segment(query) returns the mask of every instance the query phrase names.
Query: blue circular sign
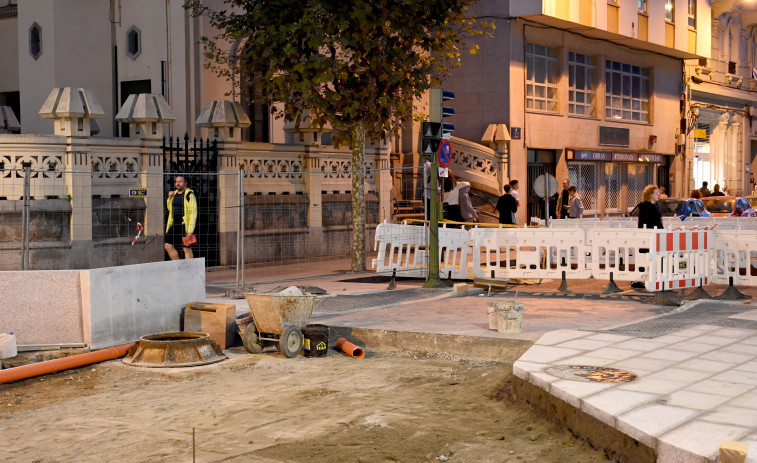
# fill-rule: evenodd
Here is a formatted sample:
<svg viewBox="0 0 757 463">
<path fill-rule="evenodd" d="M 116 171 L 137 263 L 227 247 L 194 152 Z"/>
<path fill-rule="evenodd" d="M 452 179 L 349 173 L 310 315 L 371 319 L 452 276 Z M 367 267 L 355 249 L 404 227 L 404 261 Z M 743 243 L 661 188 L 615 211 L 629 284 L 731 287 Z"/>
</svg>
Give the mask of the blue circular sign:
<svg viewBox="0 0 757 463">
<path fill-rule="evenodd" d="M 442 139 L 439 144 L 438 155 L 439 165 L 442 167 L 448 167 L 450 163 L 451 159 L 451 146 L 449 140 L 445 139 Z"/>
</svg>

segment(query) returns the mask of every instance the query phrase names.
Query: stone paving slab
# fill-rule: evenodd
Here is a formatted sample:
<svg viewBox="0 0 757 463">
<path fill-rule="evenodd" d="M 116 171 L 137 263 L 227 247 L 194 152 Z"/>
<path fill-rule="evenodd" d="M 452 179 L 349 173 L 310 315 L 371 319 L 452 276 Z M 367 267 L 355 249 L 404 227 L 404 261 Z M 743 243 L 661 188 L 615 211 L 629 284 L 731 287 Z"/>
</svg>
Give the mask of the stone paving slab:
<svg viewBox="0 0 757 463">
<path fill-rule="evenodd" d="M 726 328 L 718 325 L 696 324 L 683 321 L 678 331 L 664 330 L 657 338 L 642 330 L 645 337 L 611 334 L 615 336 L 597 340 L 595 333 L 579 330 L 561 330 L 545 334 L 515 364 L 513 370 L 515 375 L 655 450 L 658 462 L 713 462 L 722 440 L 739 440 L 748 442 L 750 455 L 748 462 L 757 463 L 757 349 L 757 330 Z M 559 378 L 546 373 L 544 369 L 558 365 L 588 365 L 624 369 L 639 376 L 635 381 L 623 383 L 590 383 Z M 756 311 L 740 303 L 732 304 L 720 303 L 714 308 L 709 303 L 693 305 L 720 312 L 720 316 L 709 314 L 709 321 L 738 316 L 754 317 Z M 690 319 L 701 319 L 704 315 L 698 310 Z"/>
</svg>

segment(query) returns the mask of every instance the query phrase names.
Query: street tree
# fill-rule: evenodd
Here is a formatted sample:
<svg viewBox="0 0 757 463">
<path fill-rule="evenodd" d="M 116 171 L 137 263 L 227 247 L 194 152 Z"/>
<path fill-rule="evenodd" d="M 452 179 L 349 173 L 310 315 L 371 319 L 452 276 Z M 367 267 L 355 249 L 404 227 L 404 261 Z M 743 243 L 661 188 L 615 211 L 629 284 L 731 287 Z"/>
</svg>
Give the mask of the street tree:
<svg viewBox="0 0 757 463">
<path fill-rule="evenodd" d="M 412 119 L 414 102 L 442 77 L 446 69 L 459 64 L 461 53 L 466 50 L 475 53 L 479 45 L 465 43 L 472 38 L 485 35 L 492 24 L 466 16 L 466 10 L 475 0 L 355 0 L 345 1 L 323 0 L 224 0 L 222 9 L 213 9 L 204 0 L 190 0 L 185 4 L 194 14 L 207 17 L 218 33 L 215 37 L 203 37 L 207 67 L 234 83 L 241 74 L 254 89 L 253 100 L 270 106 L 273 117 L 283 117 L 299 126 L 301 120 L 308 118 L 317 126 L 331 126 L 334 146 L 349 145 L 352 155 L 352 197 L 353 219 L 352 271 L 365 271 L 364 151 L 366 138 L 381 140 L 398 133 L 402 125 Z M 232 56 L 228 45 L 238 41 L 244 42 Z"/>
</svg>

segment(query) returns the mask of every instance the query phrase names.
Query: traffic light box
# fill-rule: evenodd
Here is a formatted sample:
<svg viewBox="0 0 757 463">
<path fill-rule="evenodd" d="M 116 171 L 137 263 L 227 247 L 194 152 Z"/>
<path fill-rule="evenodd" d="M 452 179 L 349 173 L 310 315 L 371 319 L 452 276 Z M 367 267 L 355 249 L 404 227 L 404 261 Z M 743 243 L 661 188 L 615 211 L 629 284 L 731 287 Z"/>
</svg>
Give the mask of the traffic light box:
<svg viewBox="0 0 757 463">
<path fill-rule="evenodd" d="M 453 108 L 444 106 L 444 101 L 450 101 L 454 99 L 454 93 L 449 91 L 445 91 L 440 88 L 432 88 L 429 92 L 429 122 L 422 122 L 422 154 L 426 156 L 435 156 L 438 150 L 440 141 L 443 138 L 449 139 L 452 132 L 454 132 L 454 125 L 444 123 L 444 118 L 454 116 L 455 112 Z"/>
</svg>

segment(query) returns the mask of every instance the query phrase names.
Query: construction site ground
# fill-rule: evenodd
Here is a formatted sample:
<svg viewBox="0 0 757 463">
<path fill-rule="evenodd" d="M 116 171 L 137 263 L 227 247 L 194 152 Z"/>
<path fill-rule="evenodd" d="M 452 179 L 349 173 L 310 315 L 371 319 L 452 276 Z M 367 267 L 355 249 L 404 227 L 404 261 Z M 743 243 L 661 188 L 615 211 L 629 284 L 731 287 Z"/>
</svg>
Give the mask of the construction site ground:
<svg viewBox="0 0 757 463">
<path fill-rule="evenodd" d="M 605 454 L 523 403 L 511 400 L 512 364 L 545 332 L 561 329 L 604 330 L 654 318 L 669 312 L 672 308 L 642 304 L 646 294 L 630 290 L 628 282 L 618 282 L 625 293 L 608 297 L 599 294 L 607 283 L 593 280 L 569 281 L 570 294 L 556 291 L 560 281 L 524 282 L 505 291 L 483 289 L 458 296 L 447 290 L 420 291 L 423 280 L 399 279 L 397 290 L 387 291 L 388 280 L 371 273 L 349 274 L 347 260 L 248 269 L 248 289 L 262 292 L 293 284 L 323 288 L 330 296 L 319 301 L 312 320 L 332 326 L 332 334 L 361 333 L 367 356 L 359 361 L 330 348 L 327 357 L 286 359 L 271 346 L 262 355 L 250 355 L 241 347 L 225 350 L 230 360 L 202 367 L 173 369 L 134 368 L 115 361 L 0 386 L 0 453 L 7 462 L 131 461 L 266 462 L 379 462 L 450 461 L 467 462 L 538 461 L 543 462 L 606 461 Z M 487 302 L 496 298 L 512 300 L 524 302 L 523 333 L 503 334 L 488 329 Z M 246 311 L 245 301 L 224 299 L 224 291 L 235 286 L 233 269 L 207 272 L 208 301 L 237 304 L 239 314 Z"/>
</svg>

